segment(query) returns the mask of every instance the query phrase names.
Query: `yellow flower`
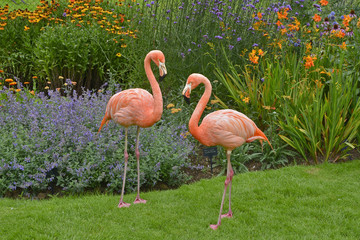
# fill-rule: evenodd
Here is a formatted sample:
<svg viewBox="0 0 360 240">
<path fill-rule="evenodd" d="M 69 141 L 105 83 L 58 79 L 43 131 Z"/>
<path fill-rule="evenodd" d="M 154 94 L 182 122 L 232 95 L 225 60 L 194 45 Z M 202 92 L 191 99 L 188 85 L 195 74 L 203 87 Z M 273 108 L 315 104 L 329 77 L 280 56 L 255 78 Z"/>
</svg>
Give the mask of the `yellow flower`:
<svg viewBox="0 0 360 240">
<path fill-rule="evenodd" d="M 167 105 L 167 109 L 171 108 L 175 106 L 173 103 L 171 103 Z"/>
<path fill-rule="evenodd" d="M 46 90 L 50 88 L 48 87 L 47 85 L 45 88 Z"/>
<path fill-rule="evenodd" d="M 28 31 L 30 28 L 26 26 L 24 26 L 24 31 Z"/>
<path fill-rule="evenodd" d="M 29 92 L 32 93 L 30 94 L 35 95 L 35 92 L 33 90 Z"/>
<path fill-rule="evenodd" d="M 176 109 L 178 108 L 172 108 L 171 111 L 172 114 L 176 113 L 180 111 L 182 110 L 180 108 Z"/>
<path fill-rule="evenodd" d="M 57 77 L 61 80 L 65 78 L 62 76 Z"/>
<path fill-rule="evenodd" d="M 121 57 L 123 55 L 121 53 L 117 53 L 116 55 L 117 57 Z"/>
<path fill-rule="evenodd" d="M 246 97 L 241 100 L 244 101 L 242 102 L 249 103 L 250 99 L 249 97 Z"/>
<path fill-rule="evenodd" d="M 121 46 L 122 48 L 126 48 L 128 46 L 126 44 L 122 44 Z"/>
<path fill-rule="evenodd" d="M 183 138 L 187 138 L 187 136 L 191 134 L 190 133 L 189 131 L 185 132 L 184 132 L 179 135 Z"/>
</svg>

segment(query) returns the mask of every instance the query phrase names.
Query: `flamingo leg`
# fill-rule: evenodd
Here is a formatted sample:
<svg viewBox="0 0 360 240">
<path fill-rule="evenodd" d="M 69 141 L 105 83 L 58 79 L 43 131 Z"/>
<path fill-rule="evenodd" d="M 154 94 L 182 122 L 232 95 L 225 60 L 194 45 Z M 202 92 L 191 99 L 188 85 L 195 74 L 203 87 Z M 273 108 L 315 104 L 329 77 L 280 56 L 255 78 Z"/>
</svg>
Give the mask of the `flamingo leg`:
<svg viewBox="0 0 360 240">
<path fill-rule="evenodd" d="M 231 193 L 231 183 L 233 175 L 234 174 L 231 165 L 230 160 L 231 150 L 227 150 L 227 163 L 228 161 L 227 168 L 227 177 L 225 181 L 225 185 L 223 195 L 221 204 L 220 209 L 218 220 L 217 224 L 211 225 L 209 226 L 214 230 L 216 230 L 221 224 L 221 218 L 226 217 L 232 217 L 232 212 L 230 207 L 231 205 L 230 195 Z M 229 198 L 229 212 L 226 214 L 222 215 L 222 212 L 225 198 L 227 189 L 229 185 L 230 183 Z"/>
<path fill-rule="evenodd" d="M 228 213 L 221 215 L 221 218 L 227 217 L 225 218 L 230 218 L 232 217 L 231 204 L 231 194 L 232 180 L 234 173 L 233 169 L 231 165 L 230 157 L 231 155 L 231 151 L 228 150 L 227 153 L 227 160 L 228 164 L 227 169 L 227 177 L 230 179 L 229 184 L 229 209 Z"/>
<path fill-rule="evenodd" d="M 136 198 L 134 202 L 134 204 L 141 203 L 146 203 L 146 200 L 140 198 L 140 166 L 139 159 L 140 155 L 139 150 L 139 142 L 140 128 L 138 125 L 137 130 L 136 148 L 135 150 L 137 161 L 137 171 L 138 175 L 137 182 L 138 180 L 137 190 L 137 194 Z"/>
<path fill-rule="evenodd" d="M 123 183 L 122 187 L 121 198 L 118 205 L 119 208 L 125 207 L 129 207 L 130 205 L 129 203 L 125 203 L 123 200 L 125 186 L 126 178 L 127 165 L 128 161 L 127 144 L 127 137 L 128 129 L 126 126 L 125 131 L 125 146 L 124 155 L 125 163 L 124 168 Z"/>
</svg>

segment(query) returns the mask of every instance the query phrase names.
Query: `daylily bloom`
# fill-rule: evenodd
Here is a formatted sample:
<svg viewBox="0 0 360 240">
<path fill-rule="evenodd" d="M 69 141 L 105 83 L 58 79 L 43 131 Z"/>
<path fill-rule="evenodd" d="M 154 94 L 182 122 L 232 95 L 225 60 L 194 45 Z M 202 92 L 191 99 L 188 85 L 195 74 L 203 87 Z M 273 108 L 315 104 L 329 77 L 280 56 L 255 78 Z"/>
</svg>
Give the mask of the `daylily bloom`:
<svg viewBox="0 0 360 240">
<path fill-rule="evenodd" d="M 315 14 L 313 18 L 314 21 L 317 22 L 321 21 L 321 17 L 317 14 Z"/>
</svg>

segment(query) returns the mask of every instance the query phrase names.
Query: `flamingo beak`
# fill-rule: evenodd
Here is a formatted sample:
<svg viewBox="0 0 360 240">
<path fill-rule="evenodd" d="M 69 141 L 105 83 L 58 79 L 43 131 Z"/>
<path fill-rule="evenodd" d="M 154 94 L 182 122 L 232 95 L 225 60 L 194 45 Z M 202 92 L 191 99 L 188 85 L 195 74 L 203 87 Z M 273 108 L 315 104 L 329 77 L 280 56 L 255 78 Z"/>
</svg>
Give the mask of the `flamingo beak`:
<svg viewBox="0 0 360 240">
<path fill-rule="evenodd" d="M 187 83 L 182 93 L 183 97 L 184 95 L 184 99 L 188 105 L 189 103 L 190 105 L 190 101 L 191 87 L 191 83 L 188 84 Z"/>
<path fill-rule="evenodd" d="M 165 77 L 167 74 L 167 70 L 164 62 L 163 64 L 160 60 L 159 62 L 159 70 L 160 76 L 159 81 L 162 81 Z"/>
</svg>

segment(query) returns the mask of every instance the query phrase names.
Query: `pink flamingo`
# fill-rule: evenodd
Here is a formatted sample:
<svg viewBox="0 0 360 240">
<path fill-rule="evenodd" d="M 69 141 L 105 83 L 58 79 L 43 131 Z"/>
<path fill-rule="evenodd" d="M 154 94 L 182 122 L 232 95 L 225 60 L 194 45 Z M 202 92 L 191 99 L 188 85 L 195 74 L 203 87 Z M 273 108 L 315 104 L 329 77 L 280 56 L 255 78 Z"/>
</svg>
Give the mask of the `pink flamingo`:
<svg viewBox="0 0 360 240">
<path fill-rule="evenodd" d="M 137 134 L 135 151 L 137 162 L 138 183 L 137 188 L 137 195 L 134 204 L 141 203 L 146 203 L 146 200 L 140 198 L 140 190 L 139 143 L 140 128 L 146 128 L 150 127 L 161 119 L 163 108 L 163 103 L 162 94 L 158 83 L 151 69 L 151 60 L 159 67 L 160 79 L 161 80 L 166 76 L 167 72 L 165 64 L 165 56 L 160 50 L 152 50 L 146 56 L 144 62 L 144 68 L 152 89 L 153 95 L 152 95 L 146 90 L 139 88 L 125 90 L 115 94 L 110 99 L 107 105 L 105 115 L 101 123 L 99 130 L 99 133 L 104 124 L 111 120 L 125 127 L 125 145 L 124 156 L 125 162 L 121 198 L 118 207 L 128 207 L 131 205 L 123 201 L 125 183 L 128 159 L 127 146 L 127 142 L 128 126 L 137 125 Z"/>
<path fill-rule="evenodd" d="M 210 81 L 204 76 L 196 73 L 189 76 L 185 87 L 182 93 L 189 104 L 190 95 L 191 91 L 197 87 L 202 82 L 205 86 L 205 91 L 197 105 L 189 121 L 189 130 L 193 137 L 198 140 L 202 144 L 208 146 L 214 146 L 218 145 L 222 146 L 226 149 L 227 161 L 227 176 L 225 182 L 225 187 L 220 208 L 220 212 L 217 224 L 209 226 L 215 230 L 221 225 L 221 218 L 225 217 L 232 218 L 231 203 L 231 186 L 234 173 L 231 165 L 230 158 L 232 150 L 240 146 L 246 142 L 251 142 L 257 139 L 267 141 L 270 145 L 272 147 L 269 141 L 262 131 L 258 128 L 254 122 L 245 115 L 237 111 L 230 109 L 219 110 L 211 113 L 204 117 L 200 126 L 198 125 L 201 116 L 211 96 L 212 88 Z M 228 213 L 222 215 L 224 200 L 228 186 L 229 184 L 229 209 Z"/>
</svg>

